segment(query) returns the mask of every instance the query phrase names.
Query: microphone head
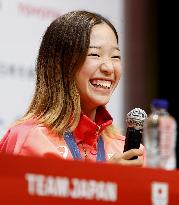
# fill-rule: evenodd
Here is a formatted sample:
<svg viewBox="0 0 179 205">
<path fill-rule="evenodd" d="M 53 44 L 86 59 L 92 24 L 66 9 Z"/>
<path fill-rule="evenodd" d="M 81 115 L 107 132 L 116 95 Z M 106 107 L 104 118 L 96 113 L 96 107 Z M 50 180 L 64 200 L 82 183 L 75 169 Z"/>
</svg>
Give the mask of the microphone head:
<svg viewBox="0 0 179 205">
<path fill-rule="evenodd" d="M 147 118 L 147 115 L 145 111 L 139 108 L 136 108 L 132 110 L 127 114 L 126 120 L 127 124 L 127 127 L 132 127 L 137 130 L 143 129 L 145 119 Z"/>
</svg>

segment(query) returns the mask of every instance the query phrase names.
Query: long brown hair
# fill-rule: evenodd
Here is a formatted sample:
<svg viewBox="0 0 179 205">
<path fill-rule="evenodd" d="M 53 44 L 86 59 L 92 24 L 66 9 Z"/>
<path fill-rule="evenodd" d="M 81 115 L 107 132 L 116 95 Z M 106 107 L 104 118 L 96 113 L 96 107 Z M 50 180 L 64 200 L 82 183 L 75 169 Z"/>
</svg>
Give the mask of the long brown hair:
<svg viewBox="0 0 179 205">
<path fill-rule="evenodd" d="M 33 117 L 38 118 L 39 123 L 44 123 L 57 133 L 62 134 L 68 127 L 74 130 L 79 122 L 81 110 L 80 103 L 80 97 L 75 82 L 75 74 L 84 61 L 89 47 L 91 30 L 94 25 L 102 23 L 108 24 L 114 32 L 118 42 L 118 35 L 113 25 L 105 18 L 98 14 L 86 11 L 72 11 L 61 16 L 52 22 L 47 29 L 43 37 L 39 51 L 36 67 L 36 84 L 34 96 L 27 112 L 22 120 L 33 118 Z"/>
</svg>

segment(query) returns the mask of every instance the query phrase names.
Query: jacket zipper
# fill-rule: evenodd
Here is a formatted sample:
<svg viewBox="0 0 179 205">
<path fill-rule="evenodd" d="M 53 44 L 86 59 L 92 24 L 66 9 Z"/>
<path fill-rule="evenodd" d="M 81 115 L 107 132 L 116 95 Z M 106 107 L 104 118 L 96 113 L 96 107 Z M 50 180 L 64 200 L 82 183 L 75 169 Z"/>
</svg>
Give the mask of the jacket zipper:
<svg viewBox="0 0 179 205">
<path fill-rule="evenodd" d="M 96 125 L 98 126 L 96 130 L 96 134 L 98 137 L 101 127 L 103 126 L 99 125 Z"/>
</svg>

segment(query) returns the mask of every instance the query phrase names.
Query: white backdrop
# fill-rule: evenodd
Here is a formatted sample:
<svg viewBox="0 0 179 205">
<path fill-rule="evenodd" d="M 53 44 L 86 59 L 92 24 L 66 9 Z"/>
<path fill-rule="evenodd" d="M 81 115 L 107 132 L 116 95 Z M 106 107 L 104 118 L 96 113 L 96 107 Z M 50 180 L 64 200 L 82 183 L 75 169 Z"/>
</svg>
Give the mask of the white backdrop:
<svg viewBox="0 0 179 205">
<path fill-rule="evenodd" d="M 120 46 L 122 50 L 122 56 L 123 54 L 123 48 L 124 32 L 123 24 L 124 26 L 123 17 L 123 0 L 97 0 L 95 1 L 89 0 L 24 0 L 19 1 L 17 0 L 0 0 L 0 139 L 11 123 L 24 114 L 32 96 L 34 87 L 34 68 L 38 50 L 42 36 L 46 28 L 54 18 L 68 11 L 76 9 L 83 9 L 97 12 L 108 18 L 116 27 L 118 31 L 120 39 Z M 113 117 L 115 124 L 122 128 L 124 121 L 124 116 L 123 109 L 124 111 L 123 79 L 121 79 L 118 87 L 113 95 L 109 104 L 108 105 L 108 109 Z"/>
</svg>

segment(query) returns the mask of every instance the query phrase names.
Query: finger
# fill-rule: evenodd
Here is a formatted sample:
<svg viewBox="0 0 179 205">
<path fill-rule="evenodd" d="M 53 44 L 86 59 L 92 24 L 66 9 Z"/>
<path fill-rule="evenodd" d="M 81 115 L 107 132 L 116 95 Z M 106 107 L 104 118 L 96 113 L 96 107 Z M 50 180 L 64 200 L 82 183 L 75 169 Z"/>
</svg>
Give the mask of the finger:
<svg viewBox="0 0 179 205">
<path fill-rule="evenodd" d="M 138 159 L 131 160 L 127 160 L 123 159 L 119 160 L 119 162 L 117 162 L 118 164 L 128 166 L 139 166 L 139 167 L 143 166 L 143 160 L 138 158 Z"/>
<path fill-rule="evenodd" d="M 138 159 L 131 160 L 125 159 L 122 158 L 122 155 L 116 154 L 107 162 L 111 163 L 120 164 L 120 165 L 133 166 L 143 166 L 143 162 L 144 163 L 142 159 L 138 158 Z"/>
<path fill-rule="evenodd" d="M 143 151 L 139 149 L 133 149 L 129 150 L 123 153 L 123 157 L 121 158 L 126 159 L 130 159 L 135 156 L 142 156 L 143 155 Z"/>
</svg>

